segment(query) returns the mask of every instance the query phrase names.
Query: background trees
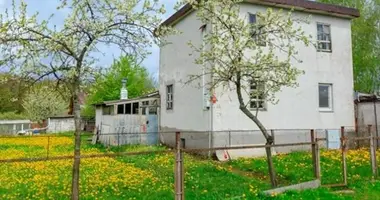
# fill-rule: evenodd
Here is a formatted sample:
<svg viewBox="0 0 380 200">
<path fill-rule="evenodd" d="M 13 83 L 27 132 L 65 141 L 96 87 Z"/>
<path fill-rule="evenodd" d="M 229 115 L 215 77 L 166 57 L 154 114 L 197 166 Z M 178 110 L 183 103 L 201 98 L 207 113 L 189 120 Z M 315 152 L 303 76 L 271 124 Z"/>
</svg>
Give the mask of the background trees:
<svg viewBox="0 0 380 200">
<path fill-rule="evenodd" d="M 129 98 L 134 98 L 146 93 L 154 91 L 156 86 L 155 84 L 155 80 L 144 67 L 140 66 L 134 58 L 130 56 L 123 56 L 118 59 L 120 60 L 115 60 L 111 67 L 105 70 L 105 72 L 97 75 L 95 79 L 95 82 L 88 86 L 88 95 L 85 107 L 82 112 L 82 116 L 91 118 L 95 116 L 95 110 L 93 104 L 98 103 L 105 101 L 114 100 L 120 99 L 120 93 L 122 85 L 121 83 L 122 79 L 126 78 L 128 80 L 127 83 L 128 94 Z"/>
<path fill-rule="evenodd" d="M 354 74 L 355 91 L 369 93 L 380 92 L 380 0 L 374 0 L 318 0 L 321 2 L 342 5 L 359 9 L 361 17 L 352 20 L 352 40 L 353 52 Z"/>
</svg>

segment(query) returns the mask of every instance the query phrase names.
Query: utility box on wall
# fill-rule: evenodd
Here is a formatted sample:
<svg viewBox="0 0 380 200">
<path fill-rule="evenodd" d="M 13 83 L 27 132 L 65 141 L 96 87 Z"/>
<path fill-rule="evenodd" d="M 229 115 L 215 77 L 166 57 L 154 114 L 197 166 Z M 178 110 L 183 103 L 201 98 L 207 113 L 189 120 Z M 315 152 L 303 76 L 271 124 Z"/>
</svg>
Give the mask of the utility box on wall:
<svg viewBox="0 0 380 200">
<path fill-rule="evenodd" d="M 327 147 L 327 149 L 340 149 L 340 131 L 338 130 L 326 130 Z"/>
</svg>

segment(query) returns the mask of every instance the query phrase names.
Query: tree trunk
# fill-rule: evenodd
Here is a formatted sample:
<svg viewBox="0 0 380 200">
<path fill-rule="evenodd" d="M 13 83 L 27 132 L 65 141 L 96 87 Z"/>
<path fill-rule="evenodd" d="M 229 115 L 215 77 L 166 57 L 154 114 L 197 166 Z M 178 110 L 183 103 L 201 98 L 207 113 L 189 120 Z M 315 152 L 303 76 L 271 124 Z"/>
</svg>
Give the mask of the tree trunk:
<svg viewBox="0 0 380 200">
<path fill-rule="evenodd" d="M 73 166 L 72 181 L 72 200 L 79 200 L 79 189 L 80 169 L 80 155 L 81 137 L 80 132 L 81 134 L 81 122 L 80 115 L 79 94 L 79 84 L 75 84 L 74 86 L 73 105 L 74 109 L 73 111 L 74 115 L 75 127 L 75 139 L 74 160 Z"/>
<path fill-rule="evenodd" d="M 235 83 L 236 85 L 236 89 L 239 102 L 239 106 L 241 111 L 256 124 L 262 133 L 266 140 L 266 145 L 272 145 L 274 141 L 273 137 L 270 135 L 264 126 L 257 117 L 257 116 L 253 115 L 251 111 L 247 108 L 245 103 L 243 99 L 242 93 L 241 78 L 240 73 L 237 73 L 237 79 Z M 273 162 L 272 156 L 271 147 L 266 147 L 266 151 L 268 167 L 268 170 L 272 186 L 272 187 L 276 187 L 277 186 L 276 175 Z"/>
</svg>

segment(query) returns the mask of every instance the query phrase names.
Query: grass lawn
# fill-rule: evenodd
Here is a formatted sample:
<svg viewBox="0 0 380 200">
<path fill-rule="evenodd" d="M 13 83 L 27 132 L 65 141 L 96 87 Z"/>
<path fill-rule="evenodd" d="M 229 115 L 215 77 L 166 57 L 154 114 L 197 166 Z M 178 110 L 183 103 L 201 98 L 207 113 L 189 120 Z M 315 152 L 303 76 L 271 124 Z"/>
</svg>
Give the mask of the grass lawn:
<svg viewBox="0 0 380 200">
<path fill-rule="evenodd" d="M 348 152 L 348 188 L 355 192 L 351 194 L 335 194 L 332 189 L 324 188 L 299 192 L 290 191 L 284 194 L 274 195 L 268 197 L 260 194 L 260 191 L 270 188 L 265 158 L 243 159 L 223 163 L 203 159 L 185 154 L 185 188 L 186 199 L 276 199 L 380 199 L 380 181 L 371 181 L 371 171 L 368 150 L 362 149 Z M 81 199 L 174 199 L 174 153 L 167 154 L 154 154 L 112 158 L 81 159 Z M 70 199 L 72 164 L 72 160 L 24 163 L 0 163 L 0 199 Z M 35 137 L 0 138 L 0 159 L 28 157 L 41 157 L 73 154 L 73 137 L 51 137 L 49 142 L 47 138 Z M 274 158 L 279 184 L 283 186 L 306 181 L 313 179 L 311 160 L 311 154 L 297 152 L 286 155 L 279 155 Z M 322 151 L 321 156 L 322 184 L 341 183 L 341 174 L 340 153 L 336 151 Z M 125 146 L 118 148 L 106 148 L 99 145 L 90 145 L 84 137 L 82 147 L 82 154 L 95 154 L 103 152 L 163 150 L 165 147 L 131 146 Z M 46 148 L 50 142 L 49 150 Z"/>
</svg>

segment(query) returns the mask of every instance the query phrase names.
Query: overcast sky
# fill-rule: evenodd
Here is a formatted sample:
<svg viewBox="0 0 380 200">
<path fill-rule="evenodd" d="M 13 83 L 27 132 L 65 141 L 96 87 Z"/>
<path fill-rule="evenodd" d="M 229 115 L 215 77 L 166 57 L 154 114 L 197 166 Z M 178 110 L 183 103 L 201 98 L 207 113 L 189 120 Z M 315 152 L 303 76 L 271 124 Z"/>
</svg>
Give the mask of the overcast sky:
<svg viewBox="0 0 380 200">
<path fill-rule="evenodd" d="M 59 0 L 24 0 L 28 6 L 28 15 L 33 13 L 38 12 L 41 19 L 46 19 L 54 12 L 54 17 L 51 22 L 59 27 L 59 24 L 62 24 L 65 14 L 65 9 L 55 13 L 56 8 L 59 3 Z M 144 62 L 143 65 L 153 74 L 158 78 L 159 58 L 159 49 L 155 46 L 148 50 L 152 53 Z M 113 59 L 118 57 L 121 51 L 116 48 L 111 48 L 113 49 L 108 49 L 104 50 L 107 54 L 107 56 L 99 55 L 100 59 L 100 65 L 104 66 L 108 66 L 112 63 Z M 174 12 L 173 8 L 177 0 L 159 0 L 160 3 L 165 5 L 167 12 L 163 17 L 163 20 L 170 16 Z M 3 13 L 6 8 L 10 8 L 11 4 L 12 4 L 12 0 L 0 0 L 0 11 Z"/>
</svg>

